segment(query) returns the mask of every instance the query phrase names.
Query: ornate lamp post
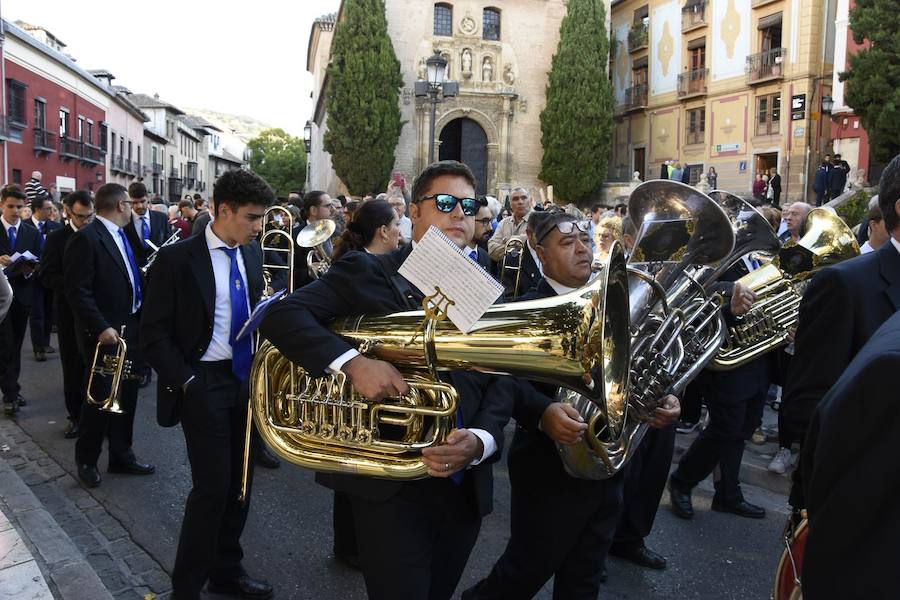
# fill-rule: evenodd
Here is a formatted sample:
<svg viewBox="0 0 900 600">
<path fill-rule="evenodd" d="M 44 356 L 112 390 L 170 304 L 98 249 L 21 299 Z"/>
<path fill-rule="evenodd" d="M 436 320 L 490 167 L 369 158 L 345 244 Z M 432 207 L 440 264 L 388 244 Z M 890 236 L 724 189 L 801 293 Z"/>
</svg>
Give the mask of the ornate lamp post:
<svg viewBox="0 0 900 600">
<path fill-rule="evenodd" d="M 444 81 L 448 61 L 435 50 L 434 54 L 426 60 L 427 80 L 415 82 L 415 96 L 420 97 L 427 97 L 431 107 L 431 112 L 429 132 L 429 141 L 428 164 L 434 163 L 435 130 L 436 122 L 436 105 L 444 100 L 440 98 L 452 97 L 458 95 L 458 82 Z"/>
<path fill-rule="evenodd" d="M 305 125 L 303 132 L 303 138 L 305 149 L 308 154 L 311 150 L 312 129 L 311 122 L 308 120 Z"/>
</svg>

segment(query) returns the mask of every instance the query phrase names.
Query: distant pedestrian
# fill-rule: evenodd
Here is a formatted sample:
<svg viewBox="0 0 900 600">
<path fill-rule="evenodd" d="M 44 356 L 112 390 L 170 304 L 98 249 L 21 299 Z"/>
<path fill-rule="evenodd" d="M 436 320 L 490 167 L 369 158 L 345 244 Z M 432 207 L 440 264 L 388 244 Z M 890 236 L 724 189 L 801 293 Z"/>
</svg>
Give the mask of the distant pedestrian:
<svg viewBox="0 0 900 600">
<path fill-rule="evenodd" d="M 770 170 L 770 179 L 769 184 L 770 192 L 769 196 L 771 205 L 776 208 L 780 206 L 780 198 L 782 189 L 781 182 L 781 178 L 774 166 Z"/>
<path fill-rule="evenodd" d="M 706 175 L 707 182 L 710 190 L 714 190 L 718 189 L 717 186 L 717 173 L 714 167 L 710 166 L 708 171 Z"/>
<path fill-rule="evenodd" d="M 823 160 L 819 167 L 817 169 L 814 177 L 813 190 L 816 194 L 816 207 L 821 206 L 828 201 L 830 164 L 827 160 Z"/>
</svg>

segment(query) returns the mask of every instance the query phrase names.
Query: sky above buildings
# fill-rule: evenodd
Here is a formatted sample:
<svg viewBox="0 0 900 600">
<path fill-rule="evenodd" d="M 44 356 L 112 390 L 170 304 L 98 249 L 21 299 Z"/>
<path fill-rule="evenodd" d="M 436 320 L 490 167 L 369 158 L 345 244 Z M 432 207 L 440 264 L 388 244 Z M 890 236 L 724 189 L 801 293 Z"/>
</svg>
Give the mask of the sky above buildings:
<svg viewBox="0 0 900 600">
<path fill-rule="evenodd" d="M 178 106 L 205 108 L 221 112 L 248 116 L 299 136 L 312 111 L 310 96 L 313 78 L 306 71 L 306 57 L 311 24 L 316 17 L 337 10 L 340 0 L 226 2 L 210 0 L 154 0 L 150 2 L 124 3 L 119 0 L 81 0 L 77 2 L 61 2 L 57 0 L 1 0 L 0 15 L 9 22 L 19 20 L 44 27 L 68 46 L 64 49 L 85 69 L 107 69 L 116 76 L 115 84 L 124 86 L 135 92 L 154 94 Z"/>
</svg>

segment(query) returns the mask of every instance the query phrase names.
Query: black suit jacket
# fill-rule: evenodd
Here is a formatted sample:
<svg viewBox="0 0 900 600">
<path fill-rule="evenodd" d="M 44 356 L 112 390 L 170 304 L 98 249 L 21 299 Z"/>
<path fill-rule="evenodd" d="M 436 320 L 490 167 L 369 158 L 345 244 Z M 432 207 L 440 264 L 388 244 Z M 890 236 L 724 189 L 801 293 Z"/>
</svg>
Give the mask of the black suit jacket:
<svg viewBox="0 0 900 600">
<path fill-rule="evenodd" d="M 55 231 L 63 227 L 63 225 L 57 221 L 47 220 L 44 225 L 44 240 L 46 240 L 46 236 Z M 29 219 L 23 221 L 24 224 L 30 227 L 36 231 L 39 231 L 38 227 L 35 225 L 33 220 L 29 218 Z"/>
<path fill-rule="evenodd" d="M 70 307 L 65 295 L 65 288 L 64 265 L 63 259 L 66 247 L 74 232 L 71 226 L 65 226 L 56 229 L 47 235 L 37 273 L 40 285 L 54 292 L 53 301 L 59 317 L 71 319 Z"/>
<path fill-rule="evenodd" d="M 900 254 L 890 241 L 876 252 L 869 253 L 821 270 L 815 275 L 804 293 L 800 306 L 798 328 L 795 340 L 795 351 L 783 397 L 783 409 L 791 431 L 806 432 L 813 411 L 850 362 L 872 335 L 900 306 Z"/>
<path fill-rule="evenodd" d="M 520 277 L 518 292 L 518 297 L 520 298 L 535 288 L 542 277 L 539 267 L 532 256 L 529 248 L 527 242 L 521 254 L 519 261 L 512 261 L 506 265 L 518 266 L 520 260 L 522 271 Z M 500 274 L 501 278 L 501 282 L 507 290 L 506 295 L 508 299 L 512 299 L 513 289 L 515 285 L 516 271 L 507 268 L 506 272 Z M 498 265 L 499 270 L 502 265 L 502 260 Z"/>
<path fill-rule="evenodd" d="M 0 227 L 0 255 L 11 255 L 17 252 L 23 253 L 29 251 L 36 256 L 40 256 L 40 249 L 39 234 L 36 228 L 24 220 L 20 220 L 20 224 L 17 230 L 15 249 L 11 247 L 9 238 L 4 227 Z M 24 274 L 20 273 L 8 279 L 13 290 L 14 299 L 26 306 L 31 306 L 33 300 L 35 280 L 33 276 L 26 278 Z"/>
<path fill-rule="evenodd" d="M 161 246 L 171 235 L 167 217 L 158 211 L 148 210 L 148 214 L 150 219 L 150 241 L 157 247 Z M 150 248 L 145 248 L 142 239 L 140 232 L 138 232 L 133 219 L 124 227 L 127 237 L 131 243 L 139 267 L 143 267 L 146 263 L 148 257 L 154 251 Z"/>
<path fill-rule="evenodd" d="M 92 223 L 73 233 L 68 241 L 63 257 L 64 289 L 66 297 L 74 315 L 77 328 L 87 348 L 93 348 L 100 333 L 111 326 L 118 332 L 132 313 L 133 293 L 128 271 L 129 267 L 123 258 L 111 234 L 99 219 L 95 219 Z"/>
<path fill-rule="evenodd" d="M 809 519 L 809 530 L 802 572 L 803 597 L 812 600 L 828 598 L 895 598 L 900 581 L 897 565 L 900 552 L 900 455 L 897 451 L 897 441 L 900 436 L 900 405 L 896 382 L 900 366 L 900 314 L 895 314 L 872 335 L 816 409 L 804 446 L 801 459 Z"/>
<path fill-rule="evenodd" d="M 205 353 L 212 339 L 215 307 L 215 279 L 205 235 L 196 235 L 160 250 L 149 278 L 140 325 L 140 341 L 145 360 L 158 372 L 158 415 L 178 415 L 174 411 L 181 397 L 181 386 L 195 374 L 193 366 Z M 247 278 L 251 308 L 255 307 L 263 291 L 262 253 L 258 244 L 254 242 L 241 247 Z M 160 423 L 169 426 L 176 423 Z"/>
<path fill-rule="evenodd" d="M 332 266 L 324 277 L 298 290 L 272 307 L 262 324 L 261 331 L 288 359 L 302 366 L 313 376 L 322 376 L 331 362 L 353 346 L 348 341 L 328 330 L 327 325 L 337 318 L 366 314 L 381 315 L 414 308 L 421 299 L 421 294 L 409 291 L 409 284 L 396 272 L 411 250 L 410 245 L 389 254 L 373 255 L 363 252 L 350 252 Z M 498 459 L 503 445 L 503 428 L 511 415 L 513 400 L 518 392 L 516 380 L 508 377 L 459 372 L 445 374 L 459 393 L 463 426 L 485 430 L 496 440 L 498 450 L 489 460 L 469 469 L 474 483 L 476 506 L 482 515 L 492 510 L 492 475 L 490 463 Z M 387 500 L 399 492 L 406 484 L 402 482 L 349 475 L 320 475 L 317 479 L 327 486 L 375 500 Z"/>
</svg>

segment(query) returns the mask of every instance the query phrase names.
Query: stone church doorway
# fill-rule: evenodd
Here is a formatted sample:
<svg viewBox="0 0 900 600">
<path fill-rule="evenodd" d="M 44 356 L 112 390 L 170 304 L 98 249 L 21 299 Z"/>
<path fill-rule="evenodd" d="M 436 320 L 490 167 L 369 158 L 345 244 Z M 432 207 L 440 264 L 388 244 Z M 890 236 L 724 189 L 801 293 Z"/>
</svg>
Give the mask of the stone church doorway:
<svg viewBox="0 0 900 600">
<path fill-rule="evenodd" d="M 488 161 L 487 142 L 487 136 L 483 128 L 474 120 L 467 118 L 459 118 L 451 121 L 444 126 L 440 133 L 439 160 L 458 160 L 471 168 L 475 176 L 477 184 L 476 195 L 485 195 L 488 178 L 487 165 Z"/>
</svg>

